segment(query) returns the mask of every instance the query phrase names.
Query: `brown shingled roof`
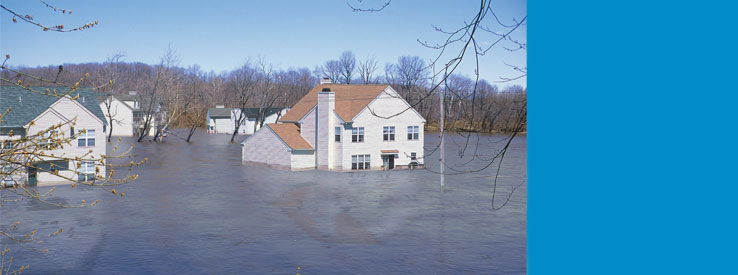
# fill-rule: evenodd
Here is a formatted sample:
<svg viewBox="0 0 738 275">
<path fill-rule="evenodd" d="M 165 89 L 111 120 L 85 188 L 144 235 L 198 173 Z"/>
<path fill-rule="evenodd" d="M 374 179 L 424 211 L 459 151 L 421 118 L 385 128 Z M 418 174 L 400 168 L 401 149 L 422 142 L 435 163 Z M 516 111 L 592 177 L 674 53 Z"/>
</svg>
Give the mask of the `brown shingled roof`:
<svg viewBox="0 0 738 275">
<path fill-rule="evenodd" d="M 298 121 L 304 117 L 317 103 L 317 94 L 324 88 L 330 88 L 331 92 L 335 92 L 335 111 L 342 120 L 346 121 L 350 121 L 385 89 L 389 85 L 357 85 L 335 84 L 322 84 L 316 86 L 287 112 L 279 121 Z"/>
<path fill-rule="evenodd" d="M 268 123 L 267 126 L 283 141 L 292 149 L 299 150 L 313 150 L 313 147 L 300 135 L 299 128 L 295 124 L 289 123 L 282 124 Z"/>
</svg>

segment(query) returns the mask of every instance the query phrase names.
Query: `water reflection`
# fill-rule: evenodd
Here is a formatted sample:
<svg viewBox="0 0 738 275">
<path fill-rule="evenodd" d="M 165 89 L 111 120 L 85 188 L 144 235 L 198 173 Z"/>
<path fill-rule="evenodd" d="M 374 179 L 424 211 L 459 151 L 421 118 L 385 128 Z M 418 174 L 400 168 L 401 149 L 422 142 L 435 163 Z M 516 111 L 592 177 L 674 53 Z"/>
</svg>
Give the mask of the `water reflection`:
<svg viewBox="0 0 738 275">
<path fill-rule="evenodd" d="M 446 194 L 439 194 L 438 175 L 425 170 L 400 170 L 385 172 L 346 172 L 310 171 L 296 172 L 240 165 L 240 144 L 229 144 L 227 135 L 209 135 L 198 131 L 191 145 L 171 137 L 165 144 L 142 143 L 135 146 L 134 153 L 150 158 L 150 163 L 135 172 L 141 175 L 140 180 L 117 189 L 126 193 L 125 197 L 116 196 L 102 189 L 58 187 L 54 198 L 66 202 L 100 199 L 100 205 L 85 209 L 53 209 L 29 200 L 0 207 L 2 222 L 20 220 L 24 229 L 37 228 L 46 235 L 64 227 L 64 233 L 47 239 L 42 248 L 48 248 L 50 253 L 40 253 L 6 242 L 13 250 L 17 263 L 31 264 L 28 274 L 119 273 L 294 273 L 299 265 L 303 274 L 381 274 L 426 273 L 437 274 L 526 273 L 526 195 L 525 184 L 514 193 L 509 204 L 499 212 L 490 210 L 493 170 L 446 177 Z M 514 141 L 503 165 L 498 192 L 507 193 L 512 186 L 523 183 L 526 175 L 526 138 L 521 136 Z M 454 134 L 446 148 L 449 166 L 459 170 L 485 165 L 480 159 L 467 163 L 472 153 L 467 153 L 464 160 L 458 158 L 459 149 L 466 140 Z M 478 159 L 502 145 L 500 136 L 481 136 Z M 438 170 L 437 154 L 424 160 L 428 168 Z M 426 134 L 426 143 L 430 148 L 439 143 L 436 137 Z"/>
</svg>

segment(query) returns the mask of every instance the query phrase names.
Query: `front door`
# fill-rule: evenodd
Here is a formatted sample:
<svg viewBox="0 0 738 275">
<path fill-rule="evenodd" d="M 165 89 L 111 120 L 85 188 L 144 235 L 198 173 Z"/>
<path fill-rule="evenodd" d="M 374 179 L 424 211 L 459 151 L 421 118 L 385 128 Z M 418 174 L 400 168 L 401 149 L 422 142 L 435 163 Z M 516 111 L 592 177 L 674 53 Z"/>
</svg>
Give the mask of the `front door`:
<svg viewBox="0 0 738 275">
<path fill-rule="evenodd" d="M 389 170 L 394 169 L 394 156 L 392 155 L 382 155 L 383 164 L 385 168 L 385 170 Z"/>
<path fill-rule="evenodd" d="M 33 167 L 28 167 L 27 173 L 28 177 L 28 181 L 27 182 L 29 186 L 36 186 L 37 182 L 36 175 L 37 177 L 37 168 Z"/>
</svg>

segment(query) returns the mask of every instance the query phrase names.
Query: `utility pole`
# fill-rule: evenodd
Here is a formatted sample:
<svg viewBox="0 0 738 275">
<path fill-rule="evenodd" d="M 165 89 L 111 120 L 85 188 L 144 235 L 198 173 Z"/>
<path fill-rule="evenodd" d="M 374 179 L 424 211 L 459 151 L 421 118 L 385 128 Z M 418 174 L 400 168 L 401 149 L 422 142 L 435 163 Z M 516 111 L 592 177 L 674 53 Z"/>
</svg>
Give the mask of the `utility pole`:
<svg viewBox="0 0 738 275">
<path fill-rule="evenodd" d="M 444 138 L 445 138 L 444 127 L 445 114 L 444 105 L 444 100 L 445 88 L 443 89 L 439 89 L 440 105 L 440 152 L 440 182 L 441 193 L 444 193 L 445 182 L 444 167 L 445 150 L 444 149 L 445 145 Z"/>
</svg>

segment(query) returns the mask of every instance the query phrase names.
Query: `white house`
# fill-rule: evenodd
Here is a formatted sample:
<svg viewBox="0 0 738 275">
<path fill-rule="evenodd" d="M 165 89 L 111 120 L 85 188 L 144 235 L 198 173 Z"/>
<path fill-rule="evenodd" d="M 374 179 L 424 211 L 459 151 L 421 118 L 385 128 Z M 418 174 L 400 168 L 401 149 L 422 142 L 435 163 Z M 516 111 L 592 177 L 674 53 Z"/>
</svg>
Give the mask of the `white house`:
<svg viewBox="0 0 738 275">
<path fill-rule="evenodd" d="M 215 133 L 232 134 L 234 130 L 236 123 L 240 116 L 241 112 L 240 108 L 226 108 L 222 105 L 219 105 L 214 108 L 209 108 L 207 114 L 207 133 Z M 260 110 L 265 110 L 265 116 L 264 123 L 276 123 L 279 118 L 286 114 L 289 109 L 290 108 L 277 107 L 263 109 L 257 108 L 245 108 L 245 117 L 246 117 L 239 127 L 239 134 L 254 134 L 254 126 L 257 122 L 257 118 Z M 261 127 L 256 124 L 257 131 Z"/>
<path fill-rule="evenodd" d="M 143 105 L 141 98 L 136 91 L 131 91 L 127 94 L 121 94 L 109 95 L 100 101 L 100 106 L 109 125 L 112 125 L 112 136 L 136 136 L 144 129 L 146 111 L 148 106 L 145 99 Z M 152 136 L 155 135 L 157 123 L 166 115 L 160 103 L 153 107 L 154 109 L 149 128 L 148 135 Z M 108 105 L 110 108 L 108 111 Z"/>
<path fill-rule="evenodd" d="M 242 163 L 258 163 L 295 170 L 306 169 L 347 170 L 379 170 L 410 167 L 423 164 L 423 148 L 425 119 L 413 108 L 389 85 L 353 85 L 333 84 L 321 80 L 321 84 L 316 86 L 276 123 L 268 124 L 242 143 Z"/>
<path fill-rule="evenodd" d="M 106 152 L 107 143 L 105 141 L 106 123 L 98 103 L 98 99 L 91 90 L 78 90 L 72 94 L 61 97 L 37 94 L 18 87 L 1 86 L 0 91 L 0 109 L 5 110 L 9 107 L 11 111 L 3 117 L 0 123 L 0 148 L 6 152 L 13 150 L 23 150 L 25 137 L 33 135 L 58 135 L 62 139 L 74 136 L 71 144 L 57 144 L 49 143 L 42 156 L 24 160 L 32 165 L 21 166 L 14 162 L 20 154 L 12 154 L 16 159 L 0 159 L 0 169 L 16 171 L 11 175 L 5 175 L 2 184 L 25 183 L 32 185 L 68 181 L 53 174 L 57 173 L 63 176 L 81 181 L 94 180 L 97 174 L 105 175 L 106 167 L 98 162 L 85 161 L 75 162 L 74 157 L 89 157 L 91 153 L 94 159 L 100 159 Z M 52 126 L 63 124 L 55 133 L 42 133 Z M 43 91 L 46 87 L 34 87 L 34 89 Z M 57 87 L 49 87 L 51 89 L 65 89 Z M 73 126 L 69 121 L 75 121 Z M 63 156 L 63 158 L 53 156 Z"/>
</svg>

